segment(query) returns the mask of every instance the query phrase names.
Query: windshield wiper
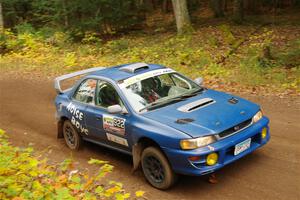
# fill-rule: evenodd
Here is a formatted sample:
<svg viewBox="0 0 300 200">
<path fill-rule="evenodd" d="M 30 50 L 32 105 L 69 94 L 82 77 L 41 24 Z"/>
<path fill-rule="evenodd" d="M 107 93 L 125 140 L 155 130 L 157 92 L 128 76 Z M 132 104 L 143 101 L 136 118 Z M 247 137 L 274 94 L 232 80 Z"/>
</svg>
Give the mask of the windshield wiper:
<svg viewBox="0 0 300 200">
<path fill-rule="evenodd" d="M 154 102 L 146 106 L 139 110 L 139 112 L 140 112 L 147 109 L 160 103 L 161 102 Z"/>
<path fill-rule="evenodd" d="M 198 95 L 198 94 L 204 90 L 204 88 L 200 88 L 190 93 L 187 93 L 180 96 L 178 97 L 184 98 L 182 99 L 186 98 Z"/>
</svg>

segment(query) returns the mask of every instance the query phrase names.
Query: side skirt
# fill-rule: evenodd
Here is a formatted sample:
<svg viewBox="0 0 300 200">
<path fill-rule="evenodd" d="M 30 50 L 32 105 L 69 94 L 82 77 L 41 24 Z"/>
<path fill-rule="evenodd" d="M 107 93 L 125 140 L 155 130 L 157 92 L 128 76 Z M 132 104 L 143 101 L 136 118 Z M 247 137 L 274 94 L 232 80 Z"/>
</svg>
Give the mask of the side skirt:
<svg viewBox="0 0 300 200">
<path fill-rule="evenodd" d="M 118 151 L 125 154 L 132 156 L 132 152 L 120 149 L 116 147 L 113 147 L 107 144 L 97 141 L 86 138 L 83 137 L 82 139 L 86 141 L 91 142 L 98 145 L 114 150 Z"/>
</svg>

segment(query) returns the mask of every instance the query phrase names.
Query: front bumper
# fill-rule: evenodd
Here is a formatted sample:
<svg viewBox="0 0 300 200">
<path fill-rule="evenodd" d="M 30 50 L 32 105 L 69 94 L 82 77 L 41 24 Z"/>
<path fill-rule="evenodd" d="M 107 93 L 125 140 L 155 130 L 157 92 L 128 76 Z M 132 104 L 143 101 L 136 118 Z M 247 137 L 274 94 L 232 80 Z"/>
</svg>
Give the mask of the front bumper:
<svg viewBox="0 0 300 200">
<path fill-rule="evenodd" d="M 167 156 L 174 171 L 177 173 L 189 175 L 203 175 L 211 173 L 236 160 L 252 152 L 258 148 L 262 146 L 268 142 L 270 138 L 269 128 L 268 126 L 269 120 L 267 117 L 263 117 L 261 120 L 245 129 L 233 135 L 218 141 L 205 147 L 200 148 L 193 150 L 186 150 L 176 149 L 162 148 Z M 250 147 L 246 150 L 237 155 L 234 155 L 234 151 L 235 145 L 246 140 L 246 139 L 251 138 L 251 143 Z M 208 166 L 206 163 L 206 156 L 213 152 L 218 153 L 219 157 L 218 162 L 212 166 Z M 261 136 L 261 131 L 265 126 L 267 129 L 267 135 L 263 140 Z M 200 156 L 200 159 L 197 161 L 190 161 L 188 158 L 192 156 Z"/>
</svg>

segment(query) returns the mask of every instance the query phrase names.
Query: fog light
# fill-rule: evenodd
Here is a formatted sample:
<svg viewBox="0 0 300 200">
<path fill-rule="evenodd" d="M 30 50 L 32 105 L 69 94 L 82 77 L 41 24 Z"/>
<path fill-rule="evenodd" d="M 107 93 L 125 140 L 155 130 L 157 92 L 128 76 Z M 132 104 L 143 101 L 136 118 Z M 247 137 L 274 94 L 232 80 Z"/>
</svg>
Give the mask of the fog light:
<svg viewBox="0 0 300 200">
<path fill-rule="evenodd" d="M 206 159 L 206 161 L 207 165 L 211 166 L 216 164 L 218 160 L 218 154 L 216 153 L 212 153 L 208 155 Z"/>
<path fill-rule="evenodd" d="M 262 139 L 266 138 L 267 134 L 267 128 L 265 126 L 262 130 L 261 135 Z"/>
</svg>

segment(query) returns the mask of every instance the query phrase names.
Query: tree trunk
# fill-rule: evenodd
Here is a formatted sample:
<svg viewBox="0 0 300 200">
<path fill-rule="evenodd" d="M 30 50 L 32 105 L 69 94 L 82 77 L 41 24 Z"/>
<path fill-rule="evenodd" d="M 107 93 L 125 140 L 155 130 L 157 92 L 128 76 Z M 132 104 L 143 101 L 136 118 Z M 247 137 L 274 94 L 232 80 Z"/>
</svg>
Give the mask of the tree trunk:
<svg viewBox="0 0 300 200">
<path fill-rule="evenodd" d="M 169 0 L 163 0 L 162 7 L 162 11 L 165 13 L 169 12 L 169 2 L 170 4 Z"/>
<path fill-rule="evenodd" d="M 210 5 L 214 13 L 214 15 L 216 18 L 221 17 L 225 16 L 224 15 L 224 13 L 222 7 L 222 0 L 211 0 L 210 3 Z"/>
<path fill-rule="evenodd" d="M 68 27 L 69 25 L 69 21 L 67 7 L 67 2 L 66 1 L 68 0 L 63 0 L 62 3 L 63 11 L 64 23 L 65 27 Z"/>
<path fill-rule="evenodd" d="M 4 28 L 4 20 L 3 15 L 2 4 L 0 1 L 0 32 L 3 32 Z"/>
<path fill-rule="evenodd" d="M 178 33 L 178 34 L 182 34 L 189 29 L 191 25 L 188 11 L 187 7 L 187 3 L 186 0 L 172 0 L 173 8 L 175 16 L 177 29 Z"/>
<path fill-rule="evenodd" d="M 228 4 L 227 0 L 223 0 L 223 12 L 227 12 L 228 10 Z"/>
<path fill-rule="evenodd" d="M 243 21 L 244 17 L 243 2 L 243 0 L 234 0 L 233 10 L 234 8 L 233 18 L 236 23 L 241 23 Z"/>
</svg>

